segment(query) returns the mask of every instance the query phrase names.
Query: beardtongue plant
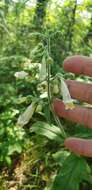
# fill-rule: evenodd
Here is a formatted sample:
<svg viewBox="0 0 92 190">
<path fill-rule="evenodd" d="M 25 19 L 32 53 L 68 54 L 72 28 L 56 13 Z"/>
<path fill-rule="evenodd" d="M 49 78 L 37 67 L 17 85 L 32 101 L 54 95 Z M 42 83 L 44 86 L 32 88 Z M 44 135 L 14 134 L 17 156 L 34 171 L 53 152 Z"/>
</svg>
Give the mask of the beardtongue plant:
<svg viewBox="0 0 92 190">
<path fill-rule="evenodd" d="M 39 91 L 44 83 L 45 85 L 45 91 L 43 95 L 39 95 L 41 96 L 39 98 L 35 98 L 33 101 L 27 108 L 19 117 L 17 123 L 17 125 L 22 126 L 26 125 L 29 122 L 33 115 L 36 109 L 39 104 L 39 101 L 42 101 L 43 98 L 47 98 L 49 107 L 49 112 L 50 110 L 53 114 L 56 122 L 57 119 L 57 125 L 58 123 L 62 132 L 62 136 L 65 137 L 66 137 L 66 135 L 62 126 L 60 123 L 59 118 L 56 116 L 55 115 L 52 105 L 53 98 L 53 94 L 58 94 L 59 92 L 65 105 L 65 109 L 73 109 L 75 107 L 73 101 L 73 100 L 70 95 L 69 90 L 66 83 L 64 79 L 60 73 L 56 74 L 56 76 L 52 78 L 50 72 L 51 65 L 53 61 L 53 59 L 49 56 L 47 57 L 47 61 L 44 55 L 43 57 L 42 59 L 42 63 L 40 67 L 39 76 L 39 85 L 37 86 L 40 86 Z M 28 73 L 24 71 L 19 71 L 21 72 L 16 72 L 14 76 L 18 79 L 22 79 L 28 76 Z M 58 82 L 57 83 L 57 84 L 54 83 Z"/>
<path fill-rule="evenodd" d="M 38 135 L 42 135 L 46 137 L 51 140 L 55 141 L 61 144 L 62 146 L 61 150 L 53 154 L 52 155 L 52 156 L 56 162 L 60 165 L 60 169 L 58 173 L 53 176 L 53 179 L 51 176 L 51 183 L 49 183 L 48 187 L 45 188 L 45 190 L 79 190 L 80 188 L 80 183 L 82 183 L 82 181 L 86 181 L 92 185 L 92 182 L 91 171 L 85 159 L 72 153 L 71 153 L 64 148 L 64 141 L 67 136 L 67 134 L 60 120 L 56 114 L 55 114 L 52 103 L 54 98 L 58 96 L 59 97 L 64 101 L 66 111 L 67 110 L 76 108 L 73 100 L 70 95 L 68 87 L 62 74 L 58 73 L 54 76 L 51 75 L 51 68 L 54 63 L 53 59 L 50 55 L 50 47 L 46 46 L 44 49 L 42 56 L 42 61 L 39 68 L 39 73 L 36 80 L 38 80 L 37 89 L 39 92 L 39 98 L 38 95 L 34 97 L 32 102 L 31 103 L 26 109 L 19 117 L 17 123 L 17 125 L 22 127 L 28 124 L 32 118 L 35 112 L 39 110 L 39 114 L 41 112 L 43 108 L 41 107 L 44 105 L 48 106 L 48 122 L 38 121 L 32 125 L 30 131 L 34 132 Z M 27 73 L 22 71 L 21 73 L 17 72 L 17 75 L 15 72 L 15 77 L 20 79 L 19 80 L 29 76 Z M 53 125 L 52 121 L 52 117 L 53 117 L 54 123 Z"/>
</svg>

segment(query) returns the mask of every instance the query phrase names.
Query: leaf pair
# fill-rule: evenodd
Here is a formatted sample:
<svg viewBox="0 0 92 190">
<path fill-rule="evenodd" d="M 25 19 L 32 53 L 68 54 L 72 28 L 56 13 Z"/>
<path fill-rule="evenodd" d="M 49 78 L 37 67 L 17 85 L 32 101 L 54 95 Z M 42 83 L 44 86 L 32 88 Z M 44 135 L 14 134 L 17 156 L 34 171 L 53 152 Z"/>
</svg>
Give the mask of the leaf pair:
<svg viewBox="0 0 92 190">
<path fill-rule="evenodd" d="M 48 125 L 50 124 L 43 122 L 40 121 L 36 122 L 36 123 L 32 125 L 31 132 L 34 132 L 38 134 L 38 135 L 42 135 L 50 139 L 50 140 L 54 140 L 60 143 L 63 143 L 64 139 L 63 139 L 61 131 L 58 127 L 53 125 Z"/>
</svg>

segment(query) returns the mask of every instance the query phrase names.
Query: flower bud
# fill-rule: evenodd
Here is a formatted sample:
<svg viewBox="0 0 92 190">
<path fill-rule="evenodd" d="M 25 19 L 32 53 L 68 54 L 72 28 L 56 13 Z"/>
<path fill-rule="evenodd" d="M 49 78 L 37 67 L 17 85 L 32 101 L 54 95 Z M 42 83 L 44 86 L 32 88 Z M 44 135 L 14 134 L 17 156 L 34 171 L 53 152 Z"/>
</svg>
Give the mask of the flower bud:
<svg viewBox="0 0 92 190">
<path fill-rule="evenodd" d="M 36 112 L 38 113 L 42 111 L 42 105 L 40 104 L 38 104 L 36 108 Z"/>
<path fill-rule="evenodd" d="M 53 60 L 52 57 L 49 56 L 47 59 L 47 64 L 53 64 Z"/>
<path fill-rule="evenodd" d="M 52 86 L 51 87 L 53 95 L 54 94 L 58 94 L 60 91 L 59 87 L 59 83 L 58 79 L 54 79 L 52 82 Z"/>
<path fill-rule="evenodd" d="M 57 84 L 54 84 L 53 87 L 53 92 L 54 94 L 58 94 L 59 92 L 59 88 Z"/>
</svg>

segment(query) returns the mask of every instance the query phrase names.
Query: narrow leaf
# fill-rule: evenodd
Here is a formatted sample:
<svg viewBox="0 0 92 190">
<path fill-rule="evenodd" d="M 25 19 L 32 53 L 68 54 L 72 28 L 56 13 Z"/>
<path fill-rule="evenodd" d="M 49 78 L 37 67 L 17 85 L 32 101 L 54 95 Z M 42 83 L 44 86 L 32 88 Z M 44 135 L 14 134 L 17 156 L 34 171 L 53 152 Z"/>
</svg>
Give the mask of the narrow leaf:
<svg viewBox="0 0 92 190">
<path fill-rule="evenodd" d="M 39 121 L 40 122 L 36 122 L 35 125 L 34 123 L 31 129 L 31 131 L 36 133 L 40 135 L 42 135 L 52 140 L 54 140 L 58 142 L 61 142 L 62 143 L 64 139 L 63 138 L 61 132 L 61 131 L 57 126 L 51 125 L 50 125 L 47 123 Z"/>
</svg>

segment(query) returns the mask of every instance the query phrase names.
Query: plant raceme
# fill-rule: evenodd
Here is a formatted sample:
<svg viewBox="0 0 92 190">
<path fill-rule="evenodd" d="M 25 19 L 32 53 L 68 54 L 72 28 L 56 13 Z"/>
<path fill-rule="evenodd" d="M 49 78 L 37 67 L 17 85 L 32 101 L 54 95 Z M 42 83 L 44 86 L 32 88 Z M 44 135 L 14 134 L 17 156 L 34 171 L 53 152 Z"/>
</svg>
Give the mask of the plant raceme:
<svg viewBox="0 0 92 190">
<path fill-rule="evenodd" d="M 38 86 L 37 86 L 41 94 L 40 94 L 39 98 L 35 98 L 35 99 L 19 117 L 17 123 L 17 125 L 23 126 L 27 124 L 29 122 L 33 115 L 35 111 L 37 106 L 41 104 L 39 102 L 46 98 L 49 100 L 49 106 L 50 106 L 52 100 L 54 95 L 60 94 L 60 96 L 62 96 L 63 101 L 65 105 L 65 109 L 73 109 L 75 107 L 73 101 L 73 100 L 70 95 L 69 90 L 65 81 L 63 77 L 60 73 L 56 74 L 56 76 L 52 78 L 51 75 L 50 71 L 50 67 L 53 62 L 53 60 L 47 53 L 47 57 L 46 58 L 46 53 L 44 56 L 43 54 L 41 66 L 39 72 L 39 82 Z M 13 75 L 18 79 L 22 79 L 28 76 L 29 75 L 28 73 L 24 71 L 19 71 L 21 72 L 17 72 Z M 51 108 L 51 107 L 48 108 L 52 109 Z M 49 71 L 49 75 L 48 74 Z M 49 76 L 49 80 L 48 79 Z M 48 69 L 49 67 L 49 70 Z"/>
</svg>

